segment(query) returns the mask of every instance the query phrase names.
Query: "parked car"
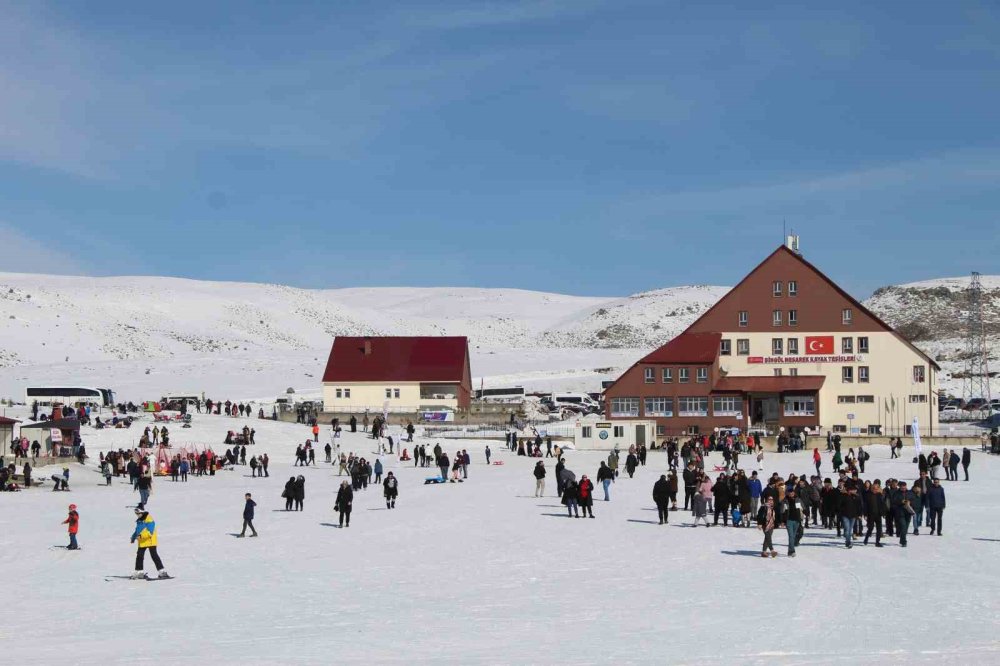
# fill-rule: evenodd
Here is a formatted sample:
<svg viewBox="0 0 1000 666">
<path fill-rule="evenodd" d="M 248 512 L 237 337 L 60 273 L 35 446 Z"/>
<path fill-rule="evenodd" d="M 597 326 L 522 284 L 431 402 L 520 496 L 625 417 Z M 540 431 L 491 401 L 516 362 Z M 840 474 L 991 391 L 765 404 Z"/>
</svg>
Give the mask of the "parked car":
<svg viewBox="0 0 1000 666">
<path fill-rule="evenodd" d="M 950 414 L 960 414 L 962 410 L 956 405 L 950 404 L 943 407 L 939 409 L 939 413 L 943 415 Z"/>
<path fill-rule="evenodd" d="M 987 404 L 986 399 L 982 398 L 973 398 L 966 403 L 965 408 L 968 411 L 979 411 L 987 408 Z"/>
</svg>

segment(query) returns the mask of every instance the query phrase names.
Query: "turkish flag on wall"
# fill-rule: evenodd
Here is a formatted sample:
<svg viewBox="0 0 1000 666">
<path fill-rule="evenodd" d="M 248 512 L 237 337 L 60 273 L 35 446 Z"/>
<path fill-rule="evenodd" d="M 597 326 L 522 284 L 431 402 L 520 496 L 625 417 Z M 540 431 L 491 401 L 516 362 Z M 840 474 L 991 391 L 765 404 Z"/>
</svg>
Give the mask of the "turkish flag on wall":
<svg viewBox="0 0 1000 666">
<path fill-rule="evenodd" d="M 834 336 L 807 336 L 805 339 L 805 351 L 806 355 L 826 355 L 834 353 Z"/>
</svg>

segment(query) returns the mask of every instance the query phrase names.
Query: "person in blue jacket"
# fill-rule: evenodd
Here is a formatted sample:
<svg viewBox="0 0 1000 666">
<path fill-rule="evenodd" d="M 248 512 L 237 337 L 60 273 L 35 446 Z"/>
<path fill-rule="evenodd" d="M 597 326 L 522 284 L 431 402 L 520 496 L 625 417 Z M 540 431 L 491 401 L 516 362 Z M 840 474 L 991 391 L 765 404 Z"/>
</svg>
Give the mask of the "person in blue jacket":
<svg viewBox="0 0 1000 666">
<path fill-rule="evenodd" d="M 249 527 L 252 531 L 251 537 L 257 537 L 258 535 L 252 521 L 254 520 L 255 511 L 254 511 L 256 504 L 252 497 L 251 493 L 245 493 L 245 507 L 243 513 L 243 527 L 241 532 L 238 536 L 241 538 L 245 537 L 246 528 Z"/>
<path fill-rule="evenodd" d="M 373 467 L 374 479 L 373 483 L 380 484 L 382 480 L 383 467 L 380 459 L 376 459 L 376 461 Z"/>
<path fill-rule="evenodd" d="M 930 532 L 941 536 L 943 523 L 943 512 L 946 506 L 945 492 L 943 487 L 940 484 L 940 479 L 933 479 L 932 485 L 927 494 L 926 503 L 929 508 L 930 517 L 929 522 Z"/>
<path fill-rule="evenodd" d="M 748 483 L 751 499 L 751 505 L 750 516 L 756 516 L 758 512 L 760 500 L 762 493 L 762 485 L 759 479 L 756 471 L 753 471 L 750 479 Z"/>
</svg>

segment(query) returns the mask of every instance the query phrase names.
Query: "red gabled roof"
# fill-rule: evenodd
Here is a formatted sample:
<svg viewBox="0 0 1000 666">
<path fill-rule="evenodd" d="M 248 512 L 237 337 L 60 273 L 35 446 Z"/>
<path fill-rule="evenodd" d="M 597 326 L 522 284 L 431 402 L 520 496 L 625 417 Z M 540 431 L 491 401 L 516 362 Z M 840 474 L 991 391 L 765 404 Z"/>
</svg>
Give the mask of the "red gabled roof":
<svg viewBox="0 0 1000 666">
<path fill-rule="evenodd" d="M 322 382 L 357 382 L 374 381 L 425 382 L 462 382 L 468 359 L 468 342 L 466 337 L 355 337 L 337 336 L 334 341 Z M 365 354 L 366 343 L 370 345 L 371 354 Z"/>
<path fill-rule="evenodd" d="M 10 425 L 21 422 L 19 420 L 6 417 L 0 416 L 0 425 Z"/>
<path fill-rule="evenodd" d="M 730 376 L 719 379 L 713 387 L 712 393 L 737 392 L 768 393 L 776 393 L 798 391 L 818 391 L 824 384 L 826 376 L 814 376 L 800 375 L 798 376 Z"/>
<path fill-rule="evenodd" d="M 707 333 L 682 333 L 641 359 L 638 363 L 679 363 L 708 364 L 713 363 L 720 349 L 721 333 L 705 332 Z"/>
</svg>

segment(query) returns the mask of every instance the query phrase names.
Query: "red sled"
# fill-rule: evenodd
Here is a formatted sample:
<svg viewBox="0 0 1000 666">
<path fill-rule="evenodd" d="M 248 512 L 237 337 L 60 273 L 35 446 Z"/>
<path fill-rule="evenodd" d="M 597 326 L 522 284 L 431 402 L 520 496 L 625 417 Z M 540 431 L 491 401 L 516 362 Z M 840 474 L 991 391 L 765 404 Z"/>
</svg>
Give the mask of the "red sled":
<svg viewBox="0 0 1000 666">
<path fill-rule="evenodd" d="M 493 460 L 492 465 L 500 465 L 500 466 L 504 465 L 504 462 L 502 461 L 494 461 Z"/>
</svg>

